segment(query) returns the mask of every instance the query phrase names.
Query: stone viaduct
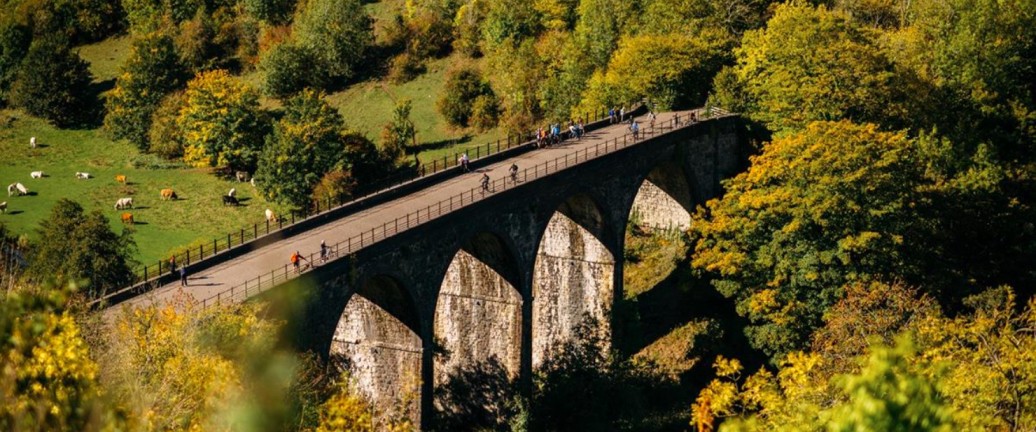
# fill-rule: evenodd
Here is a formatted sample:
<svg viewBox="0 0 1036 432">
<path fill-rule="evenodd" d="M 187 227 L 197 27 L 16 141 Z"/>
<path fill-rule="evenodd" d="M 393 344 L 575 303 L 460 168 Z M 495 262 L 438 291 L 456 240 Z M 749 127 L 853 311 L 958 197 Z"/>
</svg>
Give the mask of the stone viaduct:
<svg viewBox="0 0 1036 432">
<path fill-rule="evenodd" d="M 624 233 L 631 216 L 653 226 L 687 227 L 692 208 L 721 193 L 720 181 L 738 172 L 745 165 L 746 155 L 740 118 L 728 115 L 683 127 L 494 195 L 338 259 L 275 288 L 275 292 L 311 291 L 294 326 L 300 347 L 345 360 L 353 378 L 376 403 L 387 403 L 409 393 L 408 412 L 427 426 L 434 406 L 433 390 L 459 368 L 494 359 L 511 378 L 528 382 L 534 369 L 562 343 L 572 337 L 575 327 L 587 317 L 600 323 L 598 330 L 610 335 L 610 312 L 622 297 Z"/>
</svg>

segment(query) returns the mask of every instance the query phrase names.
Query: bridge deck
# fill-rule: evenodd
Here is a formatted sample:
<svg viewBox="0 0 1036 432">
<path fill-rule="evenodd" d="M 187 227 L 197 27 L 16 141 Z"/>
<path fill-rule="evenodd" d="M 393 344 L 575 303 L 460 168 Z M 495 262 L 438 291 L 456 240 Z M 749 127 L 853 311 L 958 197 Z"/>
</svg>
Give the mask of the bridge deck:
<svg viewBox="0 0 1036 432">
<path fill-rule="evenodd" d="M 198 300 L 212 299 L 221 293 L 227 294 L 232 287 L 239 287 L 247 281 L 254 281 L 257 276 L 270 274 L 271 270 L 290 267 L 289 258 L 296 249 L 306 256 L 318 252 L 321 240 L 332 245 L 378 227 L 386 222 L 409 214 L 467 191 L 479 185 L 482 172 L 487 172 L 492 180 L 507 177 L 509 168 L 513 162 L 523 169 L 575 153 L 628 133 L 625 123 L 602 128 L 588 134 L 580 140 L 567 140 L 558 145 L 531 151 L 481 168 L 476 172 L 461 175 L 380 205 L 372 207 L 266 246 L 194 274 L 188 274 L 188 286 L 184 291 Z M 181 291 L 180 282 L 176 281 L 162 286 L 126 302 L 130 306 L 154 302 L 162 304 L 172 300 Z M 677 113 L 681 120 L 686 120 L 690 111 L 657 113 L 656 125 L 669 124 Z M 649 132 L 647 115 L 637 117 L 642 132 Z M 241 301 L 240 297 L 229 296 L 236 301 Z"/>
</svg>

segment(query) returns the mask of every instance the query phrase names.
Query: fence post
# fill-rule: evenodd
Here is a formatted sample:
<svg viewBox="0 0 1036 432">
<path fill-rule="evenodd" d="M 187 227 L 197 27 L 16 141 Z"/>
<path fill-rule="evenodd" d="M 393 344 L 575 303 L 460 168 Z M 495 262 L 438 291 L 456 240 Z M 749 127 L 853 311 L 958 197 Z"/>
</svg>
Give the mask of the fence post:
<svg viewBox="0 0 1036 432">
<path fill-rule="evenodd" d="M 188 248 L 186 251 L 186 265 L 189 265 L 190 263 L 190 251 Z"/>
<path fill-rule="evenodd" d="M 148 274 L 147 267 L 145 264 L 144 269 L 144 281 L 148 280 Z M 161 270 L 159 268 L 159 274 L 161 274 Z"/>
<path fill-rule="evenodd" d="M 294 210 L 292 210 L 290 211 L 291 217 L 291 223 L 294 224 L 295 224 L 295 214 Z"/>
<path fill-rule="evenodd" d="M 257 231 L 257 224 L 254 223 L 253 226 L 253 238 L 257 239 L 258 238 Z"/>
</svg>

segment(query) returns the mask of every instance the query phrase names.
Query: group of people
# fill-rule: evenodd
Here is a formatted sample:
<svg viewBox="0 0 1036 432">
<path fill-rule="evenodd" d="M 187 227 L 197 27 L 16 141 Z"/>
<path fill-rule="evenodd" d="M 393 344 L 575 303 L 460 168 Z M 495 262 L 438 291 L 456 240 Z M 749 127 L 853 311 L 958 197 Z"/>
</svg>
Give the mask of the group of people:
<svg viewBox="0 0 1036 432">
<path fill-rule="evenodd" d="M 546 128 L 539 128 L 536 133 L 536 147 L 541 148 L 560 143 L 563 138 L 561 122 L 548 125 Z M 577 120 L 570 120 L 568 123 L 568 137 L 571 138 L 581 139 L 585 132 L 584 121 L 581 117 Z"/>
<path fill-rule="evenodd" d="M 612 124 L 620 123 L 625 121 L 626 111 L 626 107 L 622 106 L 621 108 L 615 108 L 617 107 L 610 108 L 608 113 L 609 119 L 609 123 Z"/>
</svg>

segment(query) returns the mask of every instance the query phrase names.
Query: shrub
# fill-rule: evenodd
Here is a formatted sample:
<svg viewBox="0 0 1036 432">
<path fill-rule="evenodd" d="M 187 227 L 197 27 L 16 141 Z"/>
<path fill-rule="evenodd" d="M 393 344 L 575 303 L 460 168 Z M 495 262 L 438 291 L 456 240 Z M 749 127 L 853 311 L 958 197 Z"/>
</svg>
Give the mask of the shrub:
<svg viewBox="0 0 1036 432">
<path fill-rule="evenodd" d="M 184 97 L 183 92 L 176 92 L 165 97 L 152 116 L 151 125 L 149 132 L 150 152 L 170 160 L 182 158 L 184 152 L 184 145 L 182 141 L 181 132 L 176 121 L 180 110 L 184 104 Z"/>
<path fill-rule="evenodd" d="M 280 98 L 286 97 L 296 93 L 306 87 L 323 87 L 327 79 L 321 76 L 321 69 L 313 66 L 316 61 L 314 56 L 304 49 L 291 43 L 285 43 L 276 46 L 264 54 L 260 61 L 259 68 L 264 73 L 263 92 L 268 95 Z"/>
<path fill-rule="evenodd" d="M 470 125 L 481 130 L 487 130 L 496 127 L 499 120 L 500 113 L 498 101 L 493 95 L 479 95 L 472 104 L 470 121 Z"/>
<path fill-rule="evenodd" d="M 477 70 L 470 68 L 462 68 L 449 72 L 436 108 L 449 124 L 460 127 L 467 127 L 472 114 L 474 101 L 480 96 L 492 95 L 492 91 L 487 83 L 483 81 Z"/>
<path fill-rule="evenodd" d="M 388 75 L 388 79 L 394 83 L 402 83 L 412 80 L 425 71 L 425 66 L 418 56 L 413 55 L 409 52 L 405 52 L 393 58 Z"/>
<path fill-rule="evenodd" d="M 315 202 L 320 203 L 321 209 L 325 207 L 329 200 L 333 205 L 337 205 L 346 202 L 352 198 L 356 183 L 350 171 L 341 169 L 335 169 L 325 174 L 315 186 L 311 195 L 311 199 Z"/>
</svg>

